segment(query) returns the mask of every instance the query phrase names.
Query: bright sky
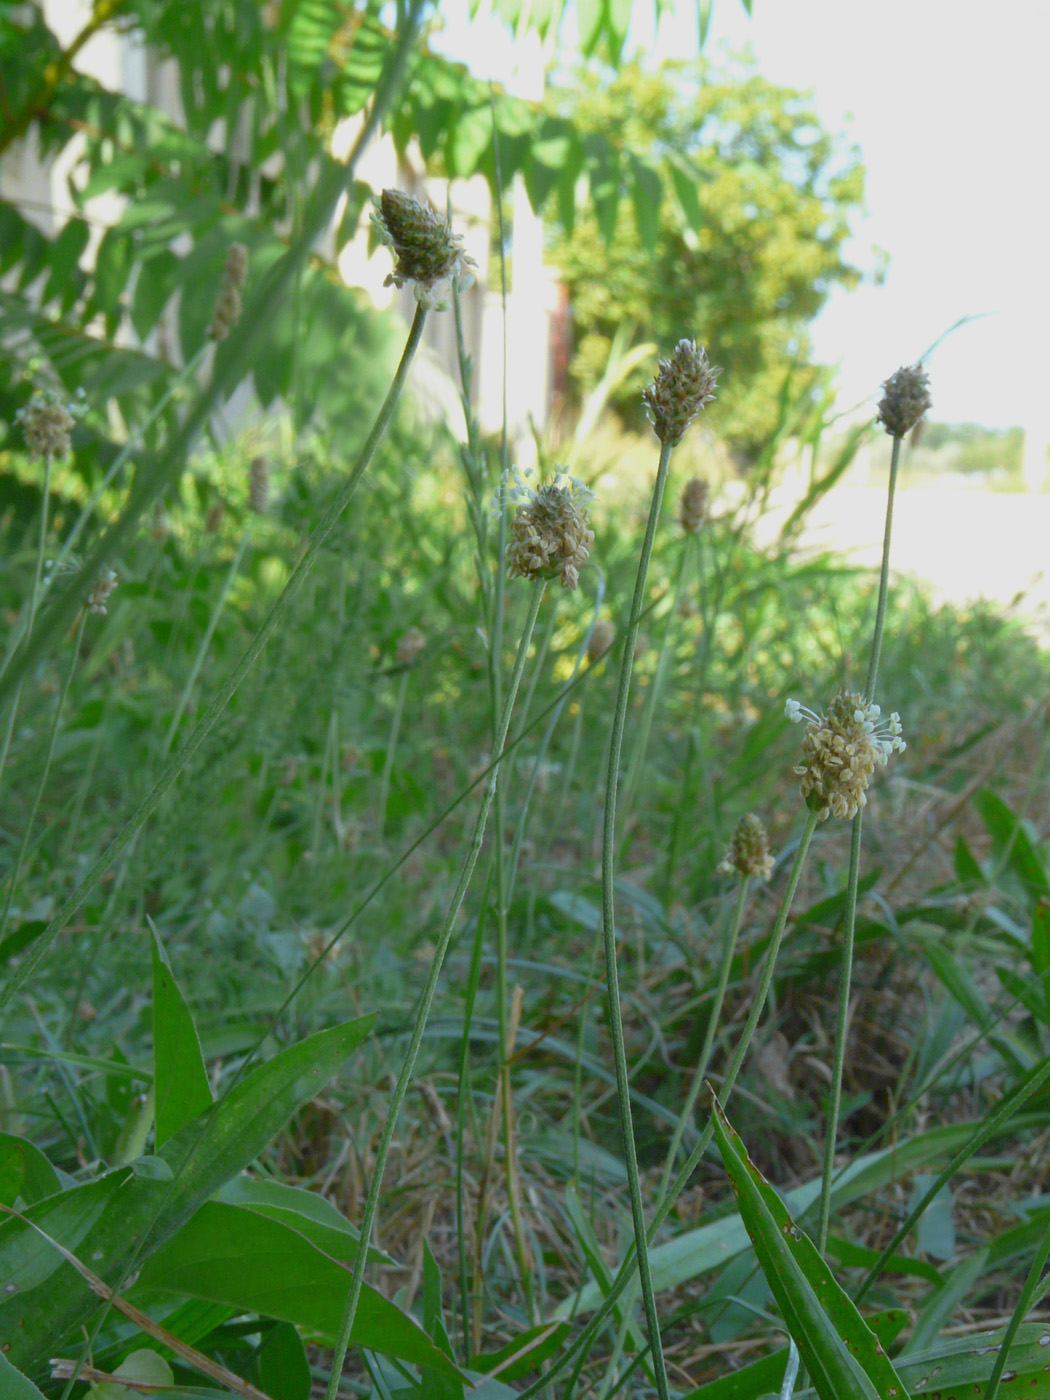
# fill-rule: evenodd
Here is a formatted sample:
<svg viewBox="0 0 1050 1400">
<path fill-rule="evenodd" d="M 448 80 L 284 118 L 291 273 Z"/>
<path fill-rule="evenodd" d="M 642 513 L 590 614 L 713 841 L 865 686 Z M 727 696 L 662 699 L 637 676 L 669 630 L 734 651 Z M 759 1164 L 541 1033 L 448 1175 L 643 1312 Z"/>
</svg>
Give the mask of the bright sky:
<svg viewBox="0 0 1050 1400">
<path fill-rule="evenodd" d="M 891 257 L 884 285 L 835 294 L 813 329 L 817 356 L 840 367 L 843 406 L 878 395 L 878 384 L 902 363 L 911 363 L 961 317 L 981 317 L 948 337 L 928 360 L 936 419 L 1002 425 L 1025 424 L 1044 434 L 1050 421 L 1050 342 L 1045 325 L 1050 309 L 1050 79 L 1050 0 L 886 0 L 863 4 L 842 0 L 755 0 L 750 20 L 738 0 L 714 0 L 708 48 L 751 44 L 764 77 L 813 92 L 817 111 L 828 128 L 845 131 L 860 148 L 868 172 L 867 217 L 857 222 L 854 262 L 872 268 L 872 246 L 884 248 Z M 507 81 L 507 50 L 484 24 L 457 24 L 464 0 L 440 0 L 449 24 L 447 44 L 481 76 Z M 651 5 L 635 0 L 637 19 L 631 43 L 661 57 L 696 51 L 695 0 L 678 0 L 678 12 L 666 16 L 654 43 Z"/>
</svg>

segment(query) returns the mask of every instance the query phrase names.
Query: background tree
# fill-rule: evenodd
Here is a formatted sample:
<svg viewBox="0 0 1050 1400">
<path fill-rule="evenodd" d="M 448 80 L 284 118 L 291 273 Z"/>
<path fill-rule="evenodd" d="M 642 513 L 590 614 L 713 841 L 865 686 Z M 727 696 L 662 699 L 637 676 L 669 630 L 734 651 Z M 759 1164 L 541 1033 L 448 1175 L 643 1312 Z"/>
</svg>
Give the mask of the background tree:
<svg viewBox="0 0 1050 1400">
<path fill-rule="evenodd" d="M 554 239 L 551 252 L 568 283 L 576 333 L 570 376 L 581 394 L 596 383 L 606 365 L 613 334 L 625 320 L 635 328 L 634 339 L 671 345 L 683 334 L 694 335 L 707 346 L 713 362 L 734 366 L 719 393 L 719 429 L 745 460 L 769 434 L 787 377 L 795 369 L 795 392 L 816 380 L 807 329 L 834 285 L 855 285 L 860 274 L 843 253 L 852 215 L 863 204 L 864 174 L 856 149 L 823 129 L 805 94 L 767 82 L 748 60 L 669 62 L 653 70 L 635 60 L 616 71 L 596 63 L 579 66 L 552 85 L 548 107 L 588 139 L 607 139 L 605 181 L 591 180 L 585 215 Z M 614 402 L 628 421 L 640 421 L 637 379 L 626 380 Z"/>
</svg>

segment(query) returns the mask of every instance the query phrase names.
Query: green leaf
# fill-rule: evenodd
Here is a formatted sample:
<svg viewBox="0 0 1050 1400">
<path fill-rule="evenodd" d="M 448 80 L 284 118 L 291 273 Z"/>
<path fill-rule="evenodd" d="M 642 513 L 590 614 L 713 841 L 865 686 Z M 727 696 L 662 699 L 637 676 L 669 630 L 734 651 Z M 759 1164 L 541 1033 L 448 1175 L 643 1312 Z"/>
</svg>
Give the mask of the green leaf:
<svg viewBox="0 0 1050 1400">
<path fill-rule="evenodd" d="M 923 1252 L 943 1261 L 951 1261 L 955 1252 L 955 1229 L 953 1213 L 953 1197 L 949 1186 L 944 1186 L 927 1206 L 916 1230 L 916 1242 Z M 926 1173 L 917 1173 L 913 1179 L 912 1193 L 908 1209 L 913 1210 L 936 1178 Z"/>
<path fill-rule="evenodd" d="M 30 1380 L 13 1366 L 1 1352 L 0 1354 L 0 1393 L 4 1400 L 44 1400 L 42 1393 Z"/>
<path fill-rule="evenodd" d="M 968 885 L 982 886 L 987 883 L 986 878 L 980 864 L 972 852 L 964 837 L 960 835 L 957 839 L 954 852 L 954 865 L 956 876 L 961 883 Z"/>
<path fill-rule="evenodd" d="M 570 1330 L 568 1323 L 545 1323 L 520 1333 L 512 1341 L 496 1352 L 483 1354 L 472 1359 L 472 1368 L 484 1375 L 498 1369 L 500 1380 L 508 1382 L 520 1380 L 536 1370 L 564 1344 Z"/>
<path fill-rule="evenodd" d="M 327 1200 L 316 1192 L 279 1182 L 239 1175 L 225 1184 L 218 1193 L 218 1199 L 228 1204 L 241 1206 L 281 1222 L 295 1229 L 332 1257 L 348 1263 L 355 1258 L 360 1232 Z M 374 1246 L 369 1246 L 368 1263 L 390 1264 L 395 1262 L 389 1255 Z"/>
<path fill-rule="evenodd" d="M 681 1400 L 755 1400 L 759 1397 L 780 1390 L 788 1357 L 788 1349 L 784 1347 L 769 1355 L 703 1385 L 685 1395 Z M 888 1348 L 909 1321 L 909 1313 L 903 1309 L 888 1309 L 867 1319 L 882 1345 Z"/>
<path fill-rule="evenodd" d="M 863 1197 L 956 1150 L 972 1138 L 973 1124 L 962 1123 L 940 1127 L 901 1141 L 890 1148 L 860 1157 L 836 1175 L 832 1196 L 834 1210 Z M 733 1214 L 700 1226 L 651 1249 L 649 1259 L 656 1291 L 675 1287 L 690 1279 L 723 1267 L 748 1247 L 748 1236 L 740 1216 Z M 560 1319 L 597 1307 L 604 1295 L 602 1289 L 593 1281 L 555 1310 L 553 1317 Z M 819 1199 L 821 1179 L 815 1178 L 785 1193 L 786 1205 L 798 1218 Z"/>
<path fill-rule="evenodd" d="M 61 1183 L 55 1169 L 42 1152 L 27 1140 L 7 1133 L 0 1133 L 0 1203 L 11 1206 L 19 1196 L 29 1205 L 61 1190 Z"/>
<path fill-rule="evenodd" d="M 904 1395 L 903 1387 L 882 1346 L 809 1239 L 794 1222 L 776 1192 L 754 1167 L 717 1101 L 713 1099 L 715 1137 L 754 1248 L 805 1367 L 821 1400 L 893 1400 Z"/>
<path fill-rule="evenodd" d="M 1042 995 L 1045 1007 L 1045 1020 L 1050 1024 L 1050 978 L 1047 974 L 1050 969 L 1050 900 L 1040 899 L 1036 904 L 1033 910 L 1030 946 L 1032 965 L 1039 977 Z"/>
<path fill-rule="evenodd" d="M 170 1291 L 220 1303 L 295 1324 L 330 1345 L 338 1334 L 349 1280 L 349 1269 L 330 1257 L 289 1226 L 241 1207 L 213 1201 L 202 1206 L 176 1236 L 154 1253 L 140 1273 L 139 1288 Z M 352 1343 L 439 1371 L 444 1376 L 456 1378 L 459 1371 L 427 1337 L 417 1322 L 365 1284 L 351 1339 Z"/>
<path fill-rule="evenodd" d="M 659 233 L 659 217 L 663 186 L 658 171 L 630 152 L 629 164 L 634 215 L 640 239 L 647 250 L 655 248 Z"/>
<path fill-rule="evenodd" d="M 50 1197 L 27 1209 L 26 1216 L 86 1263 L 113 1287 L 134 1258 L 144 1260 L 174 1235 L 218 1188 L 254 1160 L 299 1106 L 319 1092 L 375 1024 L 373 1015 L 315 1034 L 256 1068 L 202 1115 L 185 1125 L 158 1153 L 175 1174 L 173 1183 L 140 1178 L 124 1167 Z M 80 1278 L 27 1223 L 10 1217 L 0 1225 L 0 1278 L 15 1285 L 13 1293 L 0 1297 L 0 1344 L 9 1343 L 8 1357 L 15 1364 L 31 1369 L 56 1352 L 56 1342 L 85 1323 L 98 1302 Z"/>
<path fill-rule="evenodd" d="M 1030 835 L 1027 825 L 994 793 L 983 788 L 974 795 L 973 802 L 992 839 L 993 849 L 997 860 L 1014 873 L 1032 898 L 1050 898 L 1050 881 L 1043 860 Z"/>
<path fill-rule="evenodd" d="M 174 1387 L 174 1377 L 170 1364 L 153 1348 L 141 1348 L 130 1353 L 112 1374 L 153 1387 Z M 142 1391 L 136 1387 L 112 1382 L 105 1382 L 95 1387 L 90 1387 L 91 1400 L 139 1400 Z"/>
<path fill-rule="evenodd" d="M 153 960 L 153 1008 L 156 1145 L 160 1147 L 187 1123 L 210 1107 L 213 1099 L 194 1022 L 172 972 L 155 930 L 151 928 Z"/>
<path fill-rule="evenodd" d="M 268 1332 L 255 1355 L 252 1380 L 273 1400 L 310 1400 L 311 1382 L 310 1368 L 303 1343 L 295 1327 L 287 1323 L 279 1323 Z"/>
</svg>

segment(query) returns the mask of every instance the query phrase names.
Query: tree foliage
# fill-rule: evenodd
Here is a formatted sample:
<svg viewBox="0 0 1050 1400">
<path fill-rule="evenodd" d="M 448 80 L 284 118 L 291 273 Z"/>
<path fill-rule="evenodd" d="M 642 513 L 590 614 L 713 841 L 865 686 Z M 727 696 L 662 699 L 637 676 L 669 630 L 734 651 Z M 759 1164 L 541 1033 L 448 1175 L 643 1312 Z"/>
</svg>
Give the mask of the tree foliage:
<svg viewBox="0 0 1050 1400">
<path fill-rule="evenodd" d="M 606 140 L 606 178 L 601 184 L 592 179 L 585 214 L 570 231 L 556 237 L 552 251 L 570 291 L 577 339 L 571 373 L 579 391 L 592 387 L 605 367 L 614 333 L 625 321 L 634 327 L 634 339 L 670 346 L 685 333 L 706 344 L 713 362 L 733 366 L 720 389 L 719 428 L 744 455 L 760 445 L 777 419 L 777 399 L 789 375 L 814 382 L 806 328 L 835 285 L 853 285 L 860 275 L 843 251 L 852 216 L 862 202 L 864 177 L 857 152 L 822 127 L 805 95 L 764 81 L 746 59 L 721 64 L 706 60 L 669 62 L 654 70 L 634 61 L 614 72 L 606 65 L 581 65 L 552 86 L 548 109 L 580 132 L 584 142 Z M 638 379 L 630 379 L 618 400 L 625 414 L 638 416 Z"/>
</svg>

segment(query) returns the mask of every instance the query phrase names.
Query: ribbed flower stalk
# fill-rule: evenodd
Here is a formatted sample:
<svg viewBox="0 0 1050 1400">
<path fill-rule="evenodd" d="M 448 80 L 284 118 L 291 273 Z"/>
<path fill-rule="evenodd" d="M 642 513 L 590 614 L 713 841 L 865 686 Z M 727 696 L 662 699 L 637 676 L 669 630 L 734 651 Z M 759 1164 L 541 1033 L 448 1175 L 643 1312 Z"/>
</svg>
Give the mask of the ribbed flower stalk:
<svg viewBox="0 0 1050 1400">
<path fill-rule="evenodd" d="M 883 385 L 884 395 L 878 406 L 878 418 L 893 440 L 876 615 L 864 699 L 870 707 L 875 697 L 889 588 L 889 566 L 895 492 L 902 439 L 931 407 L 928 379 L 920 364 L 897 370 Z M 848 1026 L 862 834 L 862 813 L 858 809 L 853 817 L 843 928 L 843 943 L 831 1077 L 826 1118 L 817 1248 L 824 1253 L 830 1221 L 831 1196 Z"/>
<path fill-rule="evenodd" d="M 645 1311 L 655 1381 L 660 1400 L 668 1400 L 668 1385 L 646 1241 L 646 1228 L 634 1136 L 619 986 L 615 924 L 615 838 L 617 791 L 632 668 L 645 596 L 647 576 L 672 453 L 695 416 L 714 396 L 717 373 L 693 341 L 681 340 L 670 358 L 660 361 L 658 375 L 642 396 L 661 447 L 656 479 L 638 565 L 629 618 L 624 638 L 620 675 L 609 748 L 602 839 L 602 930 L 605 959 L 609 1029 L 612 1038 L 621 1132 L 629 1186 L 640 1284 Z"/>
</svg>

